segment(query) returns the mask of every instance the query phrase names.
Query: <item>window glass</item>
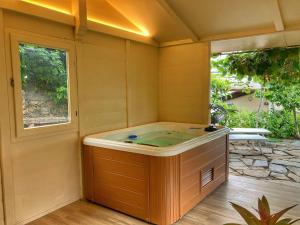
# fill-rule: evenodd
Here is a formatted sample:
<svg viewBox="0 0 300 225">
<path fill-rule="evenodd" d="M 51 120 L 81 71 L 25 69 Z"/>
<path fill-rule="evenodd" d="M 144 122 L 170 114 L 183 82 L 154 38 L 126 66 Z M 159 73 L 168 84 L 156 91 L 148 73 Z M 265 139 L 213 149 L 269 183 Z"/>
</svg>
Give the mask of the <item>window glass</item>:
<svg viewBox="0 0 300 225">
<path fill-rule="evenodd" d="M 24 128 L 31 128 L 70 122 L 69 109 L 68 71 L 68 55 L 66 51 L 59 49 L 54 49 L 26 43 L 21 43 L 19 46 L 21 72 L 23 109 L 23 124 Z"/>
</svg>

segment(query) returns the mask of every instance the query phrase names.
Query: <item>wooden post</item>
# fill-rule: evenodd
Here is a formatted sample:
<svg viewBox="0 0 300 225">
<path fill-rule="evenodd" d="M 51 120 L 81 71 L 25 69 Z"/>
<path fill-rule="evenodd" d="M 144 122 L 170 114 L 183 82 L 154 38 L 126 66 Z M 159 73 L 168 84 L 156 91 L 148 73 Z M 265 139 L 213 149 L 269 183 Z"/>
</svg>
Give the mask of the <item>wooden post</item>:
<svg viewBox="0 0 300 225">
<path fill-rule="evenodd" d="M 85 34 L 87 30 L 87 11 L 86 0 L 75 0 L 73 1 L 72 2 L 72 12 L 75 18 L 75 30 L 74 28 L 75 34 L 75 38 L 80 40 L 81 39 L 82 39 Z"/>
</svg>

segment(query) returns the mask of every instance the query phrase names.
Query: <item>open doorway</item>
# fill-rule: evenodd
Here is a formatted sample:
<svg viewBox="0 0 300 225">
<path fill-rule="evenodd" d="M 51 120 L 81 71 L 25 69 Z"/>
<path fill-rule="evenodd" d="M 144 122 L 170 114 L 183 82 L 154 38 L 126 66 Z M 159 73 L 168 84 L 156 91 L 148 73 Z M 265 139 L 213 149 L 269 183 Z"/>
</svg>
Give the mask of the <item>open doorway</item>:
<svg viewBox="0 0 300 225">
<path fill-rule="evenodd" d="M 226 117 L 219 123 L 230 128 L 241 128 L 233 130 L 245 131 L 239 137 L 241 138 L 232 139 L 230 145 L 230 173 L 240 176 L 247 176 L 259 179 L 264 179 L 287 184 L 298 185 L 300 182 L 300 144 L 299 125 L 300 117 L 299 113 L 300 107 L 300 67 L 299 63 L 300 50 L 297 46 L 292 48 L 275 48 L 244 52 L 236 52 L 220 53 L 212 55 L 211 62 L 212 62 L 211 71 L 212 76 L 211 83 L 211 104 L 215 107 L 220 107 L 224 109 Z M 257 128 L 257 134 L 254 135 L 246 132 L 248 128 Z M 264 131 L 267 137 L 260 135 L 259 131 Z"/>
</svg>

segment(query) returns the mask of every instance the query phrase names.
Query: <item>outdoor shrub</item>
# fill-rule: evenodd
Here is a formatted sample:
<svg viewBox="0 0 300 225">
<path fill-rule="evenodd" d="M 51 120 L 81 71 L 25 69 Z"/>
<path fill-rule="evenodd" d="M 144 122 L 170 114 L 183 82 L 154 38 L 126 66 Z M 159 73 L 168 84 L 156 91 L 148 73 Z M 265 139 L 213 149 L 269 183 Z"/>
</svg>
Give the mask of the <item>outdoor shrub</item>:
<svg viewBox="0 0 300 225">
<path fill-rule="evenodd" d="M 285 110 L 275 111 L 276 110 L 268 112 L 263 112 L 259 121 L 258 127 L 267 129 L 271 131 L 271 137 L 280 138 L 288 138 L 295 137 L 296 133 L 295 133 L 293 117 L 291 112 Z M 256 112 L 238 111 L 229 113 L 226 120 L 221 124 L 231 128 L 236 127 L 252 128 L 257 126 L 256 125 L 257 116 Z"/>
<path fill-rule="evenodd" d="M 295 137 L 296 133 L 295 134 L 294 123 L 292 113 L 285 110 L 279 110 L 281 111 L 276 111 L 264 112 L 262 118 L 262 119 L 259 124 L 259 127 L 263 127 L 271 131 L 272 133 L 270 136 L 278 138 L 286 138 Z"/>
<path fill-rule="evenodd" d="M 256 121 L 256 113 L 252 112 L 242 111 L 235 111 L 237 112 L 233 112 L 229 113 L 226 119 L 223 123 L 222 125 L 224 125 L 231 128 L 235 127 L 239 127 L 250 128 L 255 127 Z"/>
</svg>

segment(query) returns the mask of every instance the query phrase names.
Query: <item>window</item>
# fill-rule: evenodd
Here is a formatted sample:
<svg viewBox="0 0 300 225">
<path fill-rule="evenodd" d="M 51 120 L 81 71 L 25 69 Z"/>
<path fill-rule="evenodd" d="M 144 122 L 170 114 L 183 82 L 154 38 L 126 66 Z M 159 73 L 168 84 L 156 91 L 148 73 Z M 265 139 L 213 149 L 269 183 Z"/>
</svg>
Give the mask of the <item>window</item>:
<svg viewBox="0 0 300 225">
<path fill-rule="evenodd" d="M 73 74 L 74 59 L 73 47 L 72 43 L 55 39 L 49 39 L 27 35 L 15 34 L 11 34 L 11 48 L 15 102 L 14 101 L 15 115 L 15 119 L 17 131 L 17 136 L 21 136 L 29 134 L 33 134 L 42 132 L 55 131 L 59 129 L 66 129 L 75 125 L 76 110 L 73 110 L 76 99 L 76 95 L 74 95 L 75 88 Z"/>
<path fill-rule="evenodd" d="M 68 89 L 67 52 L 64 50 L 54 49 L 26 43 L 21 43 L 19 46 L 22 88 L 23 121 L 24 128 L 30 128 L 54 124 L 66 123 L 70 121 L 68 110 Z"/>
</svg>

